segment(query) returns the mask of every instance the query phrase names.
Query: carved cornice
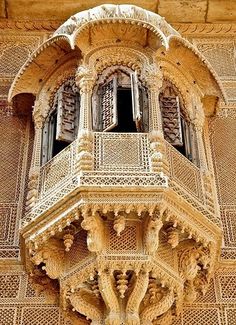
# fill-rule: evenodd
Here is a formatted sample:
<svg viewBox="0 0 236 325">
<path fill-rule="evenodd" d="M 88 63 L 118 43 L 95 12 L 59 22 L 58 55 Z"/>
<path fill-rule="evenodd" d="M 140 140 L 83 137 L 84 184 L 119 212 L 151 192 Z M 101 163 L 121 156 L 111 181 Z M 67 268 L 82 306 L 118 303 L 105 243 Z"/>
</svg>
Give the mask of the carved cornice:
<svg viewBox="0 0 236 325">
<path fill-rule="evenodd" d="M 235 36 L 236 30 L 236 24 L 232 23 L 172 23 L 172 25 L 181 35 L 190 36 L 192 35 L 205 37 L 209 35 L 210 36 L 217 36 L 228 37 Z M 18 20 L 2 19 L 0 22 L 0 31 L 6 32 L 6 30 L 13 31 L 25 31 L 29 32 L 33 31 L 49 33 L 52 33 L 62 25 L 64 21 L 58 20 L 36 20 L 38 21 L 30 20 Z"/>
<path fill-rule="evenodd" d="M 40 21 L 40 20 L 35 21 L 23 20 L 15 20 L 3 19 L 5 20 L 0 20 L 0 32 L 2 31 L 6 34 L 6 30 L 13 31 L 31 31 L 48 32 L 52 33 L 53 32 L 61 25 L 62 21 L 43 21 L 45 20 Z"/>
<path fill-rule="evenodd" d="M 227 23 L 223 24 L 213 23 L 215 24 L 209 23 L 176 23 L 171 25 L 182 35 L 188 36 L 204 36 L 202 37 L 211 36 L 219 36 L 226 37 L 235 36 L 236 30 L 236 24 L 229 24 Z"/>
</svg>

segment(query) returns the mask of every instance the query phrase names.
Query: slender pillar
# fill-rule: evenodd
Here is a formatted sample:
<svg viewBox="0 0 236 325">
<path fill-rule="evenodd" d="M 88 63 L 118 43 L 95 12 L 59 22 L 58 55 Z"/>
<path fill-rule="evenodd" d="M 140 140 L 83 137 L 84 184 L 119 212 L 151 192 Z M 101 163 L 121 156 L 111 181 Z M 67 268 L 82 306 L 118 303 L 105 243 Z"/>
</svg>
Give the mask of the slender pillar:
<svg viewBox="0 0 236 325">
<path fill-rule="evenodd" d="M 213 191 L 212 176 L 209 170 L 208 165 L 203 138 L 203 132 L 205 121 L 205 117 L 203 108 L 202 104 L 199 99 L 197 105 L 193 108 L 196 112 L 193 122 L 196 137 L 199 160 L 200 169 L 202 176 L 202 180 L 205 199 L 205 204 L 207 208 L 214 212 L 214 207 L 215 207 Z"/>
<path fill-rule="evenodd" d="M 149 121 L 150 131 L 149 135 L 151 150 L 151 168 L 153 172 L 157 172 L 166 176 L 170 175 L 169 174 L 169 168 L 168 163 L 166 157 L 166 148 L 163 131 L 162 124 L 162 117 L 159 102 L 159 96 L 162 85 L 163 77 L 162 73 L 158 70 L 156 66 L 153 65 L 150 69 L 147 75 L 146 79 L 148 84 L 149 96 L 149 117 L 150 115 Z"/>
<path fill-rule="evenodd" d="M 39 177 L 40 173 L 41 155 L 42 134 L 43 130 L 43 126 L 45 118 L 42 113 L 42 104 L 39 100 L 35 102 L 33 113 L 34 126 L 35 132 L 34 140 L 33 151 L 30 170 L 29 173 L 28 191 L 27 195 L 26 206 L 26 212 L 29 212 L 32 207 L 34 206 L 39 194 Z"/>
<path fill-rule="evenodd" d="M 78 172 L 84 171 L 88 171 L 93 169 L 93 157 L 92 153 L 93 145 L 92 120 L 92 93 L 95 81 L 95 77 L 89 68 L 85 66 L 80 66 L 76 74 L 76 83 L 80 90 L 81 99 L 80 114 L 79 126 L 78 139 L 77 164 L 77 168 Z"/>
</svg>

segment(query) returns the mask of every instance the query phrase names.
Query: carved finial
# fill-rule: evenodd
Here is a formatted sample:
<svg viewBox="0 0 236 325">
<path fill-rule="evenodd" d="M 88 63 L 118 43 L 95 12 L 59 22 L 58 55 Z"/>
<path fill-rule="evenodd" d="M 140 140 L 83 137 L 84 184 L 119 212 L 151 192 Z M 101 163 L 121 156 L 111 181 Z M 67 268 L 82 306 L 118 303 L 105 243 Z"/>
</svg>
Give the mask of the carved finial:
<svg viewBox="0 0 236 325">
<path fill-rule="evenodd" d="M 118 237 L 119 236 L 120 236 L 122 231 L 125 229 L 125 216 L 123 215 L 119 215 L 115 217 L 114 222 L 113 228 L 116 232 Z"/>
<path fill-rule="evenodd" d="M 117 281 L 117 290 L 119 291 L 121 299 L 122 298 L 123 298 L 126 296 L 124 295 L 128 287 L 128 276 L 126 272 L 127 271 L 122 271 L 116 275 Z"/>
<path fill-rule="evenodd" d="M 65 251 L 68 251 L 66 252 L 70 251 L 71 246 L 73 245 L 74 237 L 72 234 L 68 233 L 64 235 L 63 238 L 64 243 L 65 247 Z"/>
</svg>

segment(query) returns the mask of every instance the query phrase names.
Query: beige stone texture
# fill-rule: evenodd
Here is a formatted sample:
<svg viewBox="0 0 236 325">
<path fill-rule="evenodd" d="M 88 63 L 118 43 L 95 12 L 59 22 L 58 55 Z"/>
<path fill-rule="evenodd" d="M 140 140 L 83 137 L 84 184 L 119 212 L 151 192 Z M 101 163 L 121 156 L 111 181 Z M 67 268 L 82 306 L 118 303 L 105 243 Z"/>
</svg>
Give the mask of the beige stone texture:
<svg viewBox="0 0 236 325">
<path fill-rule="evenodd" d="M 36 19 L 52 20 L 56 19 L 65 20 L 75 13 L 92 8 L 98 5 L 109 3 L 114 4 L 120 4 L 124 3 L 129 4 L 140 6 L 148 10 L 155 11 L 157 6 L 157 0 L 131 0 L 127 1 L 119 0 L 89 0 L 85 1 L 71 0 L 64 1 L 62 0 L 56 1 L 52 0 L 46 1 L 41 0 L 37 1 L 33 0 L 7 0 L 6 5 L 7 10 L 8 14 L 8 18 L 17 19 Z M 1 2 L 4 9 L 4 1 L 2 0 Z"/>
<path fill-rule="evenodd" d="M 232 0 L 210 0 L 209 2 L 209 6 L 207 16 L 207 22 L 218 22 L 231 21 L 235 21 L 236 19 L 236 1 Z"/>
<path fill-rule="evenodd" d="M 182 22 L 204 22 L 207 6 L 207 1 L 205 0 L 188 1 L 168 0 L 160 0 L 158 8 L 158 12 L 160 15 L 165 17 L 167 21 L 172 22 L 177 22 L 175 21 Z"/>
</svg>

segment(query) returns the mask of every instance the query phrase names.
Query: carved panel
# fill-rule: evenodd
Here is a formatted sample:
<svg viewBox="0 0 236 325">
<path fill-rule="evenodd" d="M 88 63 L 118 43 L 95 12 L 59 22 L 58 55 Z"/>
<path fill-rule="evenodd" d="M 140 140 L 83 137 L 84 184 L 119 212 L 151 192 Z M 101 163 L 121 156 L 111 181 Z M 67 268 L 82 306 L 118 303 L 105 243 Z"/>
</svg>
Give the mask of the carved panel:
<svg viewBox="0 0 236 325">
<path fill-rule="evenodd" d="M 222 80 L 227 80 L 236 79 L 236 67 L 234 55 L 235 51 L 235 46 L 234 42 L 230 40 L 229 41 L 213 38 L 215 39 L 195 39 L 194 42 L 197 46 L 199 50 L 203 53 L 212 65 L 215 70 Z"/>
<path fill-rule="evenodd" d="M 183 316 L 183 324 L 187 324 L 192 325 L 196 324 L 207 325 L 219 325 L 221 324 L 219 310 L 216 308 L 201 308 L 199 305 L 199 308 L 185 308 Z"/>
<path fill-rule="evenodd" d="M 168 161 L 170 166 L 170 171 L 171 179 L 177 183 L 182 185 L 189 193 L 201 201 L 203 197 L 201 181 L 201 177 L 199 169 L 185 157 L 177 151 L 174 147 L 167 143 L 166 144 L 166 148 L 168 157 Z"/>
<path fill-rule="evenodd" d="M 215 169 L 219 202 L 222 205 L 236 205 L 236 191 L 234 190 L 235 186 L 235 171 L 233 167 L 236 158 L 235 149 L 236 125 L 235 120 L 230 118 L 213 118 L 210 123 L 210 134 L 212 153 L 213 157 L 213 161 Z"/>
<path fill-rule="evenodd" d="M 236 217 L 236 208 L 231 210 L 225 209 L 223 210 L 221 214 L 223 228 L 224 234 L 224 245 L 227 247 L 236 247 L 236 221 L 235 223 Z"/>
<path fill-rule="evenodd" d="M 147 135 L 143 134 L 127 134 L 95 133 L 95 170 L 112 171 L 144 171 L 142 172 L 148 171 L 149 167 L 149 162 L 148 155 L 149 151 L 148 144 Z"/>
<path fill-rule="evenodd" d="M 117 236 L 117 234 L 113 228 L 113 224 L 111 223 L 109 227 L 109 247 L 108 251 L 112 253 L 117 253 L 131 251 L 129 252 L 134 252 L 138 251 L 138 232 L 137 225 L 133 224 L 134 225 L 127 225 L 120 235 L 121 236 Z"/>
<path fill-rule="evenodd" d="M 19 294 L 20 279 L 18 275 L 0 275 L 0 298 L 16 298 L 20 295 Z"/>
<path fill-rule="evenodd" d="M 236 302 L 236 285 L 235 287 L 236 279 L 236 275 L 235 273 L 227 274 L 223 274 L 223 273 L 216 276 L 219 288 L 219 293 L 220 297 L 219 297 L 221 302 Z"/>
<path fill-rule="evenodd" d="M 32 286 L 31 282 L 29 282 L 29 278 L 25 275 L 23 271 L 17 271 L 7 272 L 8 265 L 6 268 L 1 269 L 0 276 L 0 325 L 40 325 L 38 324 L 46 325 L 71 325 L 71 323 L 65 319 L 60 311 L 58 306 L 54 305 L 53 302 L 46 302 L 45 298 L 40 295 L 39 297 L 35 291 L 35 284 Z M 82 320 L 81 324 L 86 324 L 86 321 Z"/>
<path fill-rule="evenodd" d="M 226 319 L 226 324 L 229 325 L 234 325 L 236 320 L 236 308 L 227 308 L 225 309 Z"/>
<path fill-rule="evenodd" d="M 0 112 L 0 133 L 1 137 L 0 150 L 1 161 L 0 180 L 1 185 L 0 198 L 0 212 L 1 216 L 0 221 L 0 258 L 17 258 L 19 253 L 18 242 L 18 238 L 19 234 L 18 230 L 19 218 L 19 213 L 22 208 L 22 202 L 24 198 L 25 175 L 27 166 L 31 161 L 27 161 L 28 153 L 30 125 L 30 121 L 25 117 L 21 117 L 13 116 L 11 111 L 7 108 L 6 103 L 2 105 L 2 112 Z"/>
<path fill-rule="evenodd" d="M 7 325 L 11 325 L 16 324 L 17 308 L 15 307 L 0 307 L 0 320 L 1 324 Z"/>
<path fill-rule="evenodd" d="M 37 324 L 46 325 L 58 325 L 60 319 L 60 315 L 57 307 L 47 307 L 49 306 L 44 307 L 40 307 L 34 308 L 36 307 L 23 307 L 21 311 L 21 318 L 20 325 L 39 325 Z"/>
<path fill-rule="evenodd" d="M 76 142 L 74 142 L 68 146 L 56 156 L 47 163 L 41 168 L 41 176 L 40 191 L 41 197 L 52 190 L 57 186 L 61 185 L 71 178 L 74 171 L 75 163 L 75 150 Z"/>
<path fill-rule="evenodd" d="M 14 77 L 21 67 L 25 62 L 33 51 L 35 49 L 39 46 L 42 41 L 42 37 L 38 36 L 13 35 L 11 36 L 0 36 L 0 76 L 5 77 Z"/>
</svg>

